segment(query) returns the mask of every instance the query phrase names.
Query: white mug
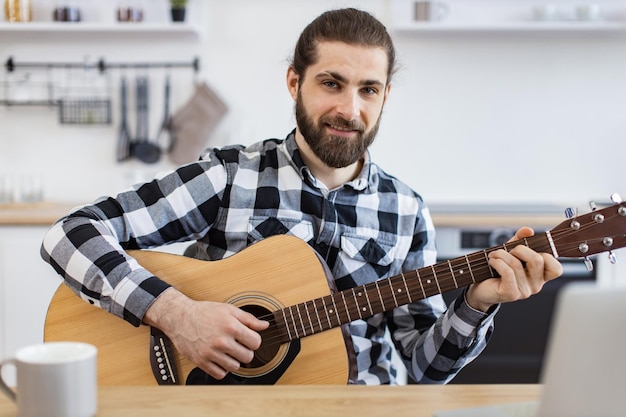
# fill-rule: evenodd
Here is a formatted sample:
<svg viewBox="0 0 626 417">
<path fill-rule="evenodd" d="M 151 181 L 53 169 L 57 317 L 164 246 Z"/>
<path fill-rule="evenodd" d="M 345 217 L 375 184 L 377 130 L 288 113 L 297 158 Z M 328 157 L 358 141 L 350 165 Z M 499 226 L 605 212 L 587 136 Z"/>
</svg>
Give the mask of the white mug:
<svg viewBox="0 0 626 417">
<path fill-rule="evenodd" d="M 14 357 L 0 362 L 0 389 L 17 404 L 18 417 L 93 417 L 97 411 L 97 348 L 89 344 L 77 342 L 49 342 L 19 349 Z M 8 386 L 2 377 L 1 371 L 8 365 L 15 366 L 17 386 L 15 390 Z"/>
<path fill-rule="evenodd" d="M 559 19 L 559 10 L 556 4 L 551 3 L 548 3 L 535 6 L 533 12 L 534 19 L 538 21 L 553 21 Z"/>
<path fill-rule="evenodd" d="M 449 11 L 449 6 L 445 3 L 437 1 L 416 1 L 414 4 L 414 19 L 417 21 L 435 21 L 444 19 L 448 15 Z"/>
<path fill-rule="evenodd" d="M 576 10 L 577 19 L 581 21 L 595 21 L 600 20 L 602 15 L 601 10 L 599 5 L 592 3 L 587 4 L 583 4 L 578 6 Z"/>
</svg>

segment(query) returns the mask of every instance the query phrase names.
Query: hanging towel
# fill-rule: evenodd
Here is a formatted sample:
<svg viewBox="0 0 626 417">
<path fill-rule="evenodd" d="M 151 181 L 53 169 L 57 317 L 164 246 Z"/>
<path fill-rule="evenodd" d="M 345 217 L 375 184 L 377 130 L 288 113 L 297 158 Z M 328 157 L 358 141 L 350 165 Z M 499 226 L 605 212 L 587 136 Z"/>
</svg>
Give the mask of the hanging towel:
<svg viewBox="0 0 626 417">
<path fill-rule="evenodd" d="M 193 95 L 171 118 L 170 131 L 172 138 L 171 150 L 169 156 L 170 160 L 176 164 L 184 164 L 198 160 L 200 154 L 206 147 L 211 135 L 228 110 L 226 105 L 220 98 L 207 84 L 203 82 L 197 86 Z"/>
</svg>

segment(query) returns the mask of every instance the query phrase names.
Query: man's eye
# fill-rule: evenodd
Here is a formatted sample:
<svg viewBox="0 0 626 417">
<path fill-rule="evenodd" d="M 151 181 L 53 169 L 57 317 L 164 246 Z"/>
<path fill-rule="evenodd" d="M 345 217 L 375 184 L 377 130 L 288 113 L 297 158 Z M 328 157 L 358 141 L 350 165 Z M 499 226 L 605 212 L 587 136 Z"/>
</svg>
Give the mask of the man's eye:
<svg viewBox="0 0 626 417">
<path fill-rule="evenodd" d="M 374 88 L 370 87 L 366 87 L 362 90 L 365 94 L 370 95 L 377 94 L 378 91 Z"/>
<path fill-rule="evenodd" d="M 336 88 L 337 87 L 337 83 L 334 81 L 325 81 L 323 84 L 328 87 L 332 88 Z"/>
</svg>

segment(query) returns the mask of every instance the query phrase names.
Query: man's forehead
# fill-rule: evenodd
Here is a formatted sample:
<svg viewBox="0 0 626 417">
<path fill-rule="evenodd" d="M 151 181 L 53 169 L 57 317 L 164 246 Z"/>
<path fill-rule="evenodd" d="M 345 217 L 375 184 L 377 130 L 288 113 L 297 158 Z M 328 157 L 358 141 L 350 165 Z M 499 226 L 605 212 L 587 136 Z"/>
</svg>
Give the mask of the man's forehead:
<svg viewBox="0 0 626 417">
<path fill-rule="evenodd" d="M 366 84 L 385 84 L 387 77 L 388 62 L 386 51 L 381 47 L 373 47 L 336 41 L 322 41 L 317 44 L 316 50 L 317 60 L 312 66 L 313 72 L 312 76 L 316 77 L 323 74 L 331 75 L 338 80 L 345 81 L 349 78 L 357 77 L 359 83 Z"/>
</svg>

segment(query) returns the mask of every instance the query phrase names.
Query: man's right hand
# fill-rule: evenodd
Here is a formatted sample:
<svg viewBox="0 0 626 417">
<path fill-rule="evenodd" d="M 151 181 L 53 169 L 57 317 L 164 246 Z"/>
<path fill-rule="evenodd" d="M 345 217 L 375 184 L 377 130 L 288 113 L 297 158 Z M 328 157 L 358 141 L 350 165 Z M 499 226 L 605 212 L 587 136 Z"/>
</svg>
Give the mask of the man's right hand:
<svg viewBox="0 0 626 417">
<path fill-rule="evenodd" d="M 232 305 L 224 303 L 192 300 L 174 288 L 169 288 L 159 296 L 147 311 L 143 319 L 144 323 L 158 328 L 168 336 L 178 351 L 215 379 L 223 379 L 228 372 L 234 372 L 243 364 L 251 362 L 254 356 L 254 351 L 261 346 L 261 338 L 258 332 L 269 327 L 269 322 L 260 320 L 254 316 Z"/>
</svg>

